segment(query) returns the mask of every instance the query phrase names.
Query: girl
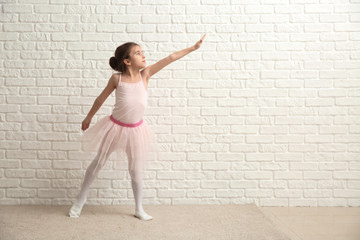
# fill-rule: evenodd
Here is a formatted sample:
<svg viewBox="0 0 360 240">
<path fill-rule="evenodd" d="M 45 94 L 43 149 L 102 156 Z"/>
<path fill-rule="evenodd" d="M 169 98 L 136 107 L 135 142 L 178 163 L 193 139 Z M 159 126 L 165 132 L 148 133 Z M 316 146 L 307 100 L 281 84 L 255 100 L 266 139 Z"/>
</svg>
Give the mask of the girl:
<svg viewBox="0 0 360 240">
<path fill-rule="evenodd" d="M 142 118 L 147 105 L 147 91 L 150 78 L 156 73 L 169 64 L 179 59 L 200 47 L 206 35 L 206 33 L 194 46 L 173 53 L 154 64 L 146 67 L 146 60 L 140 45 L 133 42 L 128 42 L 118 47 L 115 52 L 115 56 L 110 58 L 109 63 L 111 68 L 119 72 L 112 75 L 103 91 L 96 99 L 88 114 L 82 123 L 82 130 L 85 131 L 89 126 L 92 118 L 110 94 L 115 90 L 116 101 L 112 114 L 101 119 L 83 135 L 81 139 L 86 147 L 92 150 L 98 146 L 97 155 L 88 167 L 83 182 L 80 192 L 77 197 L 77 201 L 72 206 L 69 213 L 70 217 L 79 217 L 83 206 L 86 201 L 86 196 L 89 188 L 92 183 L 112 152 L 118 152 L 125 151 L 128 159 L 128 168 L 131 178 L 131 183 L 136 204 L 134 216 L 142 220 L 150 220 L 153 218 L 145 212 L 142 206 L 142 182 L 147 163 L 145 159 L 152 143 L 155 143 L 154 135 Z"/>
</svg>

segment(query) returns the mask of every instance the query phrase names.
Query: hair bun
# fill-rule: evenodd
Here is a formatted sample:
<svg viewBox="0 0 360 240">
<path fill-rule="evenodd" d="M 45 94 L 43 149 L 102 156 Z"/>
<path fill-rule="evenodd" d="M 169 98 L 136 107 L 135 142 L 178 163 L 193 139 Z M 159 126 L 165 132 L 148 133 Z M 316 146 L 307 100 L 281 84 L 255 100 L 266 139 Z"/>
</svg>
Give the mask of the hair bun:
<svg viewBox="0 0 360 240">
<path fill-rule="evenodd" d="M 110 65 L 112 69 L 117 70 L 118 70 L 118 61 L 115 57 L 111 57 L 109 60 L 109 65 Z"/>
</svg>

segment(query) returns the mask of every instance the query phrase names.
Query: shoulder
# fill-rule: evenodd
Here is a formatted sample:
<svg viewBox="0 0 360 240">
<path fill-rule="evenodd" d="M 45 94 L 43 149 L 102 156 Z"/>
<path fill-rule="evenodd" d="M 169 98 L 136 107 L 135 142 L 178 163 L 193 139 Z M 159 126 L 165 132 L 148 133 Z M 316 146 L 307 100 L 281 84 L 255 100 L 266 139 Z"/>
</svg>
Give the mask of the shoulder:
<svg viewBox="0 0 360 240">
<path fill-rule="evenodd" d="M 116 88 L 119 82 L 120 73 L 115 73 L 110 77 L 109 82 L 112 86 L 113 85 L 114 88 Z"/>
<path fill-rule="evenodd" d="M 144 68 L 144 69 L 140 71 L 143 81 L 144 79 L 147 83 L 149 81 L 150 77 L 149 72 L 149 68 L 148 67 Z"/>
</svg>

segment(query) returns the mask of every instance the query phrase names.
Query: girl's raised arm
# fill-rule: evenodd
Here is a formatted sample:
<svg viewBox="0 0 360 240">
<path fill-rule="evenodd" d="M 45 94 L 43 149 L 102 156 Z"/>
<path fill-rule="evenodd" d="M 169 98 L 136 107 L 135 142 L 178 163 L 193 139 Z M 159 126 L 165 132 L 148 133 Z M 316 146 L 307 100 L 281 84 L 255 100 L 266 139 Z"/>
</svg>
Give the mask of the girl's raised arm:
<svg viewBox="0 0 360 240">
<path fill-rule="evenodd" d="M 194 45 L 191 47 L 175 52 L 157 62 L 145 68 L 144 67 L 143 73 L 144 71 L 145 76 L 147 76 L 147 80 L 153 75 L 169 64 L 183 57 L 193 51 L 199 49 L 206 35 L 205 33 L 202 38 Z"/>
</svg>

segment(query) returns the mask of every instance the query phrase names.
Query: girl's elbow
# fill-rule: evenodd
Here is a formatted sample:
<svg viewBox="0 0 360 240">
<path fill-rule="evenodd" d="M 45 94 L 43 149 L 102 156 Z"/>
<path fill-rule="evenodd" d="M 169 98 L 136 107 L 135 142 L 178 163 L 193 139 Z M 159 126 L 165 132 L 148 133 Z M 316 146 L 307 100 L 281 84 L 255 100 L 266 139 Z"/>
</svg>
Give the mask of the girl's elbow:
<svg viewBox="0 0 360 240">
<path fill-rule="evenodd" d="M 102 96 L 98 96 L 95 100 L 95 104 L 102 105 L 105 100 L 100 97 Z"/>
<path fill-rule="evenodd" d="M 168 56 L 169 60 L 170 63 L 176 60 L 176 57 L 174 53 L 173 53 Z"/>
</svg>

